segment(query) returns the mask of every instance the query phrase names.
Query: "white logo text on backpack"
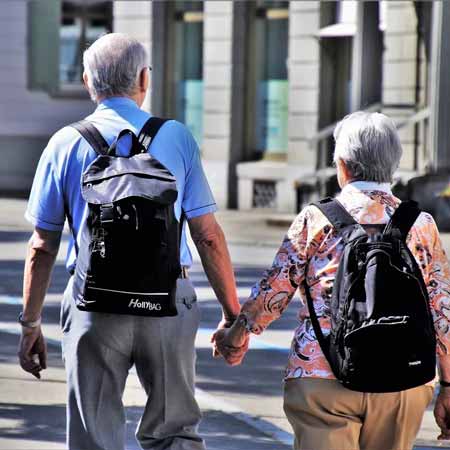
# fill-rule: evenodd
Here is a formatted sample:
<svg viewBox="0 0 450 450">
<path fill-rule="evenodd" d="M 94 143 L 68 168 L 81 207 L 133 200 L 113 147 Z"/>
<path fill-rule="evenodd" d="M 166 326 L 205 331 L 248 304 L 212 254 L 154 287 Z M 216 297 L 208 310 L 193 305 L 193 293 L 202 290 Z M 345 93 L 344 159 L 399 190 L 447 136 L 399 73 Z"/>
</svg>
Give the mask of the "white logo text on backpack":
<svg viewBox="0 0 450 450">
<path fill-rule="evenodd" d="M 151 311 L 160 311 L 162 308 L 160 303 L 154 303 L 150 301 L 143 301 L 139 298 L 135 298 L 130 300 L 130 302 L 128 306 L 130 308 L 136 308 L 147 309 Z"/>
</svg>

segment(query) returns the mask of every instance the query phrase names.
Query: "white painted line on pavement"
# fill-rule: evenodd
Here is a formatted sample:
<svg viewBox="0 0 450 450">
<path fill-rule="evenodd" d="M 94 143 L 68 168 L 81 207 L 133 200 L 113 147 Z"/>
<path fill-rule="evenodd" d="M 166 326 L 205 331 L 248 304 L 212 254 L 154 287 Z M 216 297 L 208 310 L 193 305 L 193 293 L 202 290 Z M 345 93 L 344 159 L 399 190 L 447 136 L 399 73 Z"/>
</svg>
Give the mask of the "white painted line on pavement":
<svg viewBox="0 0 450 450">
<path fill-rule="evenodd" d="M 21 328 L 20 324 L 16 323 L 8 322 L 0 322 L 0 332 L 4 332 L 4 333 L 16 335 L 20 336 L 21 334 Z M 60 347 L 62 342 L 58 339 L 50 338 L 46 336 L 45 337 L 46 343 L 56 346 Z"/>
<path fill-rule="evenodd" d="M 1 295 L 0 296 L 0 302 L 1 304 L 20 305 L 22 304 L 22 297 L 15 296 Z"/>
<path fill-rule="evenodd" d="M 233 417 L 256 429 L 256 430 L 285 445 L 292 447 L 294 439 L 293 434 L 289 433 L 264 419 L 249 414 L 239 407 L 234 404 L 228 402 L 208 393 L 201 389 L 196 388 L 195 395 L 201 407 L 205 409 L 220 411 Z"/>
</svg>

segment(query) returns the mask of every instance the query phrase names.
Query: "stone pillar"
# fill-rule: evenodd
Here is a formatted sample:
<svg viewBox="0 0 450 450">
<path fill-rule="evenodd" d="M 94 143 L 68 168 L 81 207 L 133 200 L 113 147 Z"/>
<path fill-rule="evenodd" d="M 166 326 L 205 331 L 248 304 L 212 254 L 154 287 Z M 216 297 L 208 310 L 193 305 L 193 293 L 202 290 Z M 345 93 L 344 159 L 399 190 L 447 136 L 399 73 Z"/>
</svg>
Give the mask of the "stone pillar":
<svg viewBox="0 0 450 450">
<path fill-rule="evenodd" d="M 433 157 L 432 166 L 434 170 L 441 169 L 450 170 L 450 81 L 448 73 L 448 63 L 450 59 L 450 43 L 448 38 L 450 31 L 450 4 L 447 2 L 433 2 L 431 50 L 430 101 L 431 116 L 430 121 L 431 143 L 431 150 Z"/>
<path fill-rule="evenodd" d="M 410 105 L 410 108 L 384 108 L 383 112 L 395 120 L 403 120 L 414 112 L 414 108 L 416 93 L 416 63 L 417 41 L 417 19 L 413 2 L 397 1 L 385 2 L 386 8 L 386 29 L 384 35 L 383 72 L 383 104 L 404 105 Z M 414 154 L 414 127 L 410 126 L 400 130 L 400 136 L 404 152 L 400 166 L 401 169 L 411 170 L 413 166 Z"/>
<path fill-rule="evenodd" d="M 224 208 L 228 207 L 228 186 L 230 151 L 232 76 L 232 34 L 233 2 L 225 1 L 204 1 L 204 40 L 203 61 L 204 93 L 204 135 L 202 149 L 203 164 L 210 184 L 219 207 Z"/>
<path fill-rule="evenodd" d="M 151 1 L 129 1 L 122 0 L 113 2 L 113 18 L 114 22 L 113 27 L 113 31 L 127 34 L 137 39 L 144 45 L 148 52 L 150 59 L 152 54 L 151 41 L 152 10 Z M 143 109 L 150 111 L 150 96 L 151 88 L 144 101 Z"/>
<path fill-rule="evenodd" d="M 318 130 L 320 67 L 320 45 L 317 35 L 320 29 L 320 1 L 290 1 L 289 26 L 289 113 L 288 136 L 288 153 L 285 182 L 277 184 L 277 194 L 278 210 L 286 212 L 295 212 L 296 206 L 296 195 L 295 186 L 304 176 L 313 175 L 315 168 L 316 154 L 314 149 L 310 147 L 309 140 Z"/>
<path fill-rule="evenodd" d="M 382 43 L 381 32 L 379 28 L 380 17 L 379 10 L 379 2 L 358 2 L 357 7 L 357 16 L 356 31 L 353 41 L 352 84 L 352 111 L 355 111 L 366 108 L 372 104 L 381 102 L 381 96 L 382 74 L 380 61 L 382 60 Z"/>
</svg>

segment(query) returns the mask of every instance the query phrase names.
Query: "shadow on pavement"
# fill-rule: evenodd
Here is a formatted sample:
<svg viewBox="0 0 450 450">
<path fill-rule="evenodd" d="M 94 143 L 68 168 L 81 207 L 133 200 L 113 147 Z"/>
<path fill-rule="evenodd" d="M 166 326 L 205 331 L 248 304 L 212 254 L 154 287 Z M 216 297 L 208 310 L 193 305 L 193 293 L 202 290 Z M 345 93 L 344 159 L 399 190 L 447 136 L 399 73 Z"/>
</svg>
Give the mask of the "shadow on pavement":
<svg viewBox="0 0 450 450">
<path fill-rule="evenodd" d="M 0 416 L 2 420 L 2 426 L 0 429 L 0 437 L 5 438 L 18 438 L 26 440 L 39 441 L 65 442 L 65 428 L 66 424 L 65 415 L 65 405 L 38 405 L 26 404 L 0 403 Z"/>
<path fill-rule="evenodd" d="M 18 346 L 20 337 L 19 335 L 7 333 L 0 330 L 0 340 L 1 344 L 0 359 L 0 363 L 10 363 L 19 365 L 17 354 Z M 62 359 L 61 349 L 60 344 L 53 345 L 51 341 L 47 341 L 47 361 L 49 367 L 63 367 L 64 365 Z M 0 380 L 3 378 L 0 372 Z"/>
<path fill-rule="evenodd" d="M 30 238 L 32 234 L 32 231 L 18 231 L 0 230 L 0 243 L 15 242 L 27 242 Z M 66 242 L 69 238 L 68 234 L 63 234 L 61 240 Z"/>
<path fill-rule="evenodd" d="M 0 260 L 0 295 L 17 296 L 22 296 L 23 275 L 24 267 L 24 260 Z M 69 277 L 69 275 L 63 263 L 57 263 L 54 267 L 52 276 L 52 280 L 48 290 L 48 294 L 58 294 L 63 293 Z"/>
<path fill-rule="evenodd" d="M 253 349 L 248 352 L 242 364 L 237 367 L 231 367 L 226 364 L 223 359 L 214 359 L 212 358 L 210 349 L 197 349 L 198 358 L 197 363 L 197 387 L 211 393 L 217 392 L 234 394 L 266 396 L 282 396 L 282 381 L 287 360 L 286 354 L 279 352 L 275 352 L 268 350 L 259 350 Z"/>
</svg>

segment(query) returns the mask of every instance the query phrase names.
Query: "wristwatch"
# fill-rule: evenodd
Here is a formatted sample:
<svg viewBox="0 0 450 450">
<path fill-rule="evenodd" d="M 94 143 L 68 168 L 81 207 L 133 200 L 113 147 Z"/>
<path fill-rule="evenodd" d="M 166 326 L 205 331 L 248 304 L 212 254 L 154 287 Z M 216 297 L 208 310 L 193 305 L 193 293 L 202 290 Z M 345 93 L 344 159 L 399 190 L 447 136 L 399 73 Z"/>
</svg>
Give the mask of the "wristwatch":
<svg viewBox="0 0 450 450">
<path fill-rule="evenodd" d="M 237 320 L 240 324 L 244 328 L 246 332 L 251 333 L 252 333 L 252 326 L 249 324 L 247 316 L 243 314 L 240 314 L 237 319 Z"/>
<path fill-rule="evenodd" d="M 439 382 L 442 387 L 450 387 L 450 382 L 440 379 Z"/>
<path fill-rule="evenodd" d="M 18 319 L 19 323 L 24 327 L 29 328 L 35 328 L 41 325 L 41 317 L 34 321 L 27 321 L 23 320 L 23 312 L 21 312 Z"/>
</svg>

